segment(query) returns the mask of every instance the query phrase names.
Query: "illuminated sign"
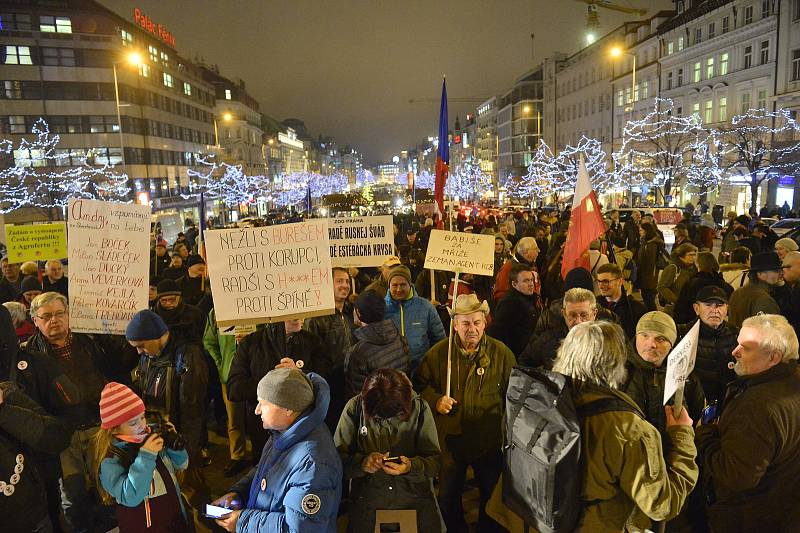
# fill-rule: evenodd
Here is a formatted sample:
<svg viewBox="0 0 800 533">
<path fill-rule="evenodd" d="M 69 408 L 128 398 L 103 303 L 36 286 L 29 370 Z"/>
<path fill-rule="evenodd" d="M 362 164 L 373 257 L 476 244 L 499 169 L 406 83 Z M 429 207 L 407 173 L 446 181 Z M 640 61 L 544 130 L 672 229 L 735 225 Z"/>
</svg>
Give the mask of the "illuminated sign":
<svg viewBox="0 0 800 533">
<path fill-rule="evenodd" d="M 461 144 L 461 135 L 455 135 L 453 139 L 453 142 L 456 144 Z"/>
<path fill-rule="evenodd" d="M 174 48 L 176 47 L 176 41 L 174 35 L 166 29 L 166 27 L 156 23 L 148 16 L 143 14 L 139 8 L 134 8 L 134 22 L 146 31 L 155 36 Z"/>
</svg>

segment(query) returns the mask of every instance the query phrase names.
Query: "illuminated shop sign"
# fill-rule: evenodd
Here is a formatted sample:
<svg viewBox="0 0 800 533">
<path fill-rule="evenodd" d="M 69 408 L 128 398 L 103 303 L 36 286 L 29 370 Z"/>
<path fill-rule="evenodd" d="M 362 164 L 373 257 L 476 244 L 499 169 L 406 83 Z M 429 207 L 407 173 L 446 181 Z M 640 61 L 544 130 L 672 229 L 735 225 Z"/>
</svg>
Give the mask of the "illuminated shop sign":
<svg viewBox="0 0 800 533">
<path fill-rule="evenodd" d="M 144 30 L 157 37 L 175 49 L 176 45 L 176 41 L 174 35 L 166 29 L 166 27 L 153 21 L 150 17 L 142 13 L 142 11 L 138 8 L 134 8 L 134 22 Z"/>
</svg>

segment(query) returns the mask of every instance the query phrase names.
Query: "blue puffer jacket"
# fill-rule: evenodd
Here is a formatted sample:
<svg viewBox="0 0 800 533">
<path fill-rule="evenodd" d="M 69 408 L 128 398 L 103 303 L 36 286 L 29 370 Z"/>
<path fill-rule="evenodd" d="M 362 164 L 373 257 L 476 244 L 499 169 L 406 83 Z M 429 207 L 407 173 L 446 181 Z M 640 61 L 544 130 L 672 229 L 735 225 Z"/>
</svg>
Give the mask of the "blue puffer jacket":
<svg viewBox="0 0 800 533">
<path fill-rule="evenodd" d="M 273 431 L 263 451 L 259 464 L 229 490 L 239 494 L 247 504 L 238 519 L 236 532 L 336 532 L 336 520 L 341 496 L 342 464 L 329 431 L 324 423 L 330 399 L 329 385 L 322 377 L 314 373 L 309 373 L 315 392 L 315 407 L 300 417 L 291 427 L 284 431 Z"/>
<path fill-rule="evenodd" d="M 410 356 L 409 375 L 412 375 L 421 362 L 430 347 L 446 337 L 443 325 L 433 305 L 427 300 L 416 295 L 412 286 L 409 299 L 401 301 L 394 300 L 388 291 L 385 298 L 386 306 L 386 313 L 385 318 L 391 319 L 407 342 Z"/>
</svg>

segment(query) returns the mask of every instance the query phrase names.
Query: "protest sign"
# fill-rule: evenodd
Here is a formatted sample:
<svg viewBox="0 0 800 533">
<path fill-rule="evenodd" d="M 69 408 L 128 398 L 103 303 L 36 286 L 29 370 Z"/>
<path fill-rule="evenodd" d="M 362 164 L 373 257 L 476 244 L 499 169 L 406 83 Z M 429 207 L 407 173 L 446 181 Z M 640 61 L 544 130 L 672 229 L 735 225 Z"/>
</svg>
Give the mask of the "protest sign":
<svg viewBox="0 0 800 533">
<path fill-rule="evenodd" d="M 684 385 L 687 378 L 694 368 L 699 334 L 699 319 L 685 336 L 673 349 L 670 353 L 667 359 L 667 366 L 663 404 L 665 405 L 676 392 L 681 391 L 679 396 L 682 404 L 682 394 Z M 676 406 L 681 405 L 677 402 L 678 396 L 676 396 Z"/>
<path fill-rule="evenodd" d="M 430 269 L 489 276 L 493 275 L 494 263 L 494 236 L 488 235 L 472 234 L 439 230 L 431 230 L 424 267 Z"/>
<path fill-rule="evenodd" d="M 332 314 L 335 307 L 332 285 L 329 236 L 327 219 L 314 219 L 303 222 L 262 227 L 210 230 L 204 232 L 208 268 L 217 323 L 222 328 L 233 325 L 254 324 L 297 317 L 305 317 Z"/>
<path fill-rule="evenodd" d="M 150 237 L 150 206 L 80 199 L 70 199 L 68 206 L 68 220 L 69 244 L 68 249 L 69 267 L 70 327 L 73 332 L 123 334 L 132 316 L 138 311 L 148 307 L 149 251 Z"/>
<path fill-rule="evenodd" d="M 393 246 L 394 242 L 392 215 L 350 218 L 330 218 L 328 230 L 330 242 L 330 253 L 332 266 L 347 267 L 369 267 L 380 266 L 386 259 L 394 254 Z"/>
<path fill-rule="evenodd" d="M 19 263 L 27 261 L 40 261 L 52 259 L 61 259 L 67 257 L 67 249 L 66 228 L 63 222 L 56 223 L 25 225 L 6 225 L 5 230 L 8 258 L 13 263 Z"/>
<path fill-rule="evenodd" d="M 219 334 L 229 336 L 245 336 L 256 331 L 258 325 L 254 324 L 249 324 L 247 325 L 227 326 L 219 329 Z"/>
</svg>

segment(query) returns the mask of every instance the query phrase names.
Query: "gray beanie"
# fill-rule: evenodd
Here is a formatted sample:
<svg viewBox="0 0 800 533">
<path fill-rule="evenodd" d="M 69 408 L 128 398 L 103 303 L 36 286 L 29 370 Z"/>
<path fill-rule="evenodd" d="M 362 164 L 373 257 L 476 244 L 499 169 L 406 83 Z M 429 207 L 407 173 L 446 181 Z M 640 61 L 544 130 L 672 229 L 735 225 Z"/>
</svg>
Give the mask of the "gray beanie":
<svg viewBox="0 0 800 533">
<path fill-rule="evenodd" d="M 264 400 L 277 406 L 297 412 L 303 412 L 314 404 L 314 388 L 310 379 L 300 370 L 296 368 L 279 368 L 268 372 L 259 382 L 257 386 L 257 396 L 259 400 Z"/>
</svg>

